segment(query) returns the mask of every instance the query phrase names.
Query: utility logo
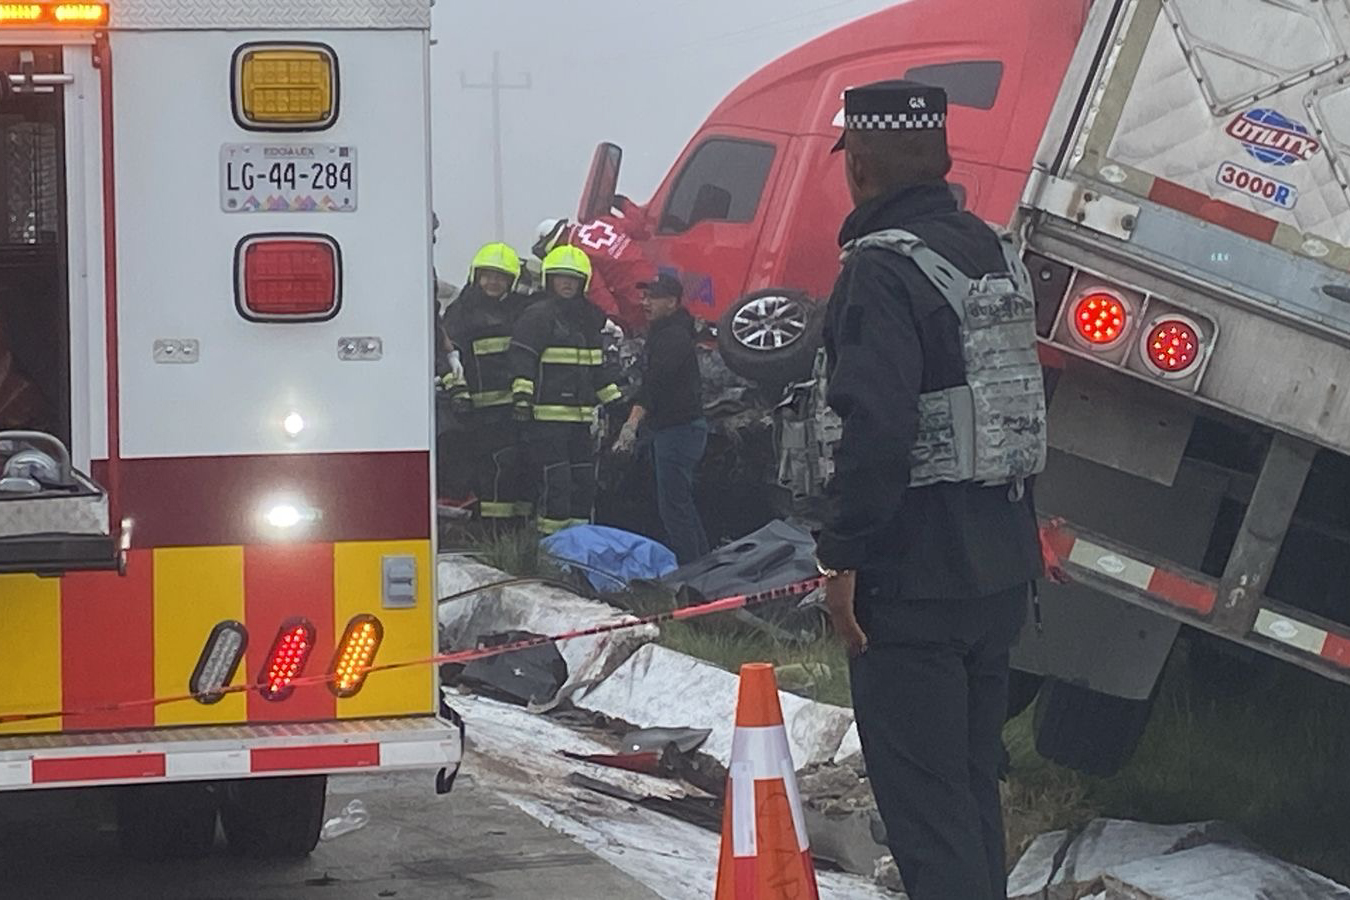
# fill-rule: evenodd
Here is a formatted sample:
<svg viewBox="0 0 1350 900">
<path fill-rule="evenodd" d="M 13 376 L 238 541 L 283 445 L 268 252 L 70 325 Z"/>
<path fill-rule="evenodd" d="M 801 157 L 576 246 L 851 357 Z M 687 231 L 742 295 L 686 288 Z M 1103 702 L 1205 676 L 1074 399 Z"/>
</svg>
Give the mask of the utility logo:
<svg viewBox="0 0 1350 900">
<path fill-rule="evenodd" d="M 1226 130 L 1229 135 L 1241 142 L 1248 154 L 1260 162 L 1277 166 L 1286 166 L 1311 159 L 1321 148 L 1320 142 L 1312 136 L 1306 126 L 1272 109 L 1251 109 L 1231 121 Z"/>
</svg>

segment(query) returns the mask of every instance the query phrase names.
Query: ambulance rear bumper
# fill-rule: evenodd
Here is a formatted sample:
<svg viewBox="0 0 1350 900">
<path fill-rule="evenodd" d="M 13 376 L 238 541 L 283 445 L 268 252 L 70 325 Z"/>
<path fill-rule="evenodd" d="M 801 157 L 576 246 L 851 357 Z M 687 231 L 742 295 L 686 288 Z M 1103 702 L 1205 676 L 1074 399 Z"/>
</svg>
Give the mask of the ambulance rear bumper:
<svg viewBox="0 0 1350 900">
<path fill-rule="evenodd" d="M 309 774 L 370 772 L 403 769 L 442 769 L 437 783 L 448 784 L 458 770 L 464 746 L 463 722 L 426 716 L 298 724 L 234 725 L 150 730 L 0 737 L 0 791 L 182 781 L 216 781 Z"/>
</svg>

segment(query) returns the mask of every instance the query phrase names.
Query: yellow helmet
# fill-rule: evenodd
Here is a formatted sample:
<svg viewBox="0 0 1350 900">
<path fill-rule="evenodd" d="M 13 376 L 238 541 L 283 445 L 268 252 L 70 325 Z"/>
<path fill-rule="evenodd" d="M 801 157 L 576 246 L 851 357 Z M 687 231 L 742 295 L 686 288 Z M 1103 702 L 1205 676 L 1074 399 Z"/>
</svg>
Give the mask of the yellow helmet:
<svg viewBox="0 0 1350 900">
<path fill-rule="evenodd" d="M 506 243 L 487 243 L 475 254 L 470 267 L 469 278 L 471 283 L 476 282 L 478 269 L 489 269 L 509 275 L 512 279 L 512 287 L 514 288 L 520 277 L 522 269 L 521 261 L 516 251 Z"/>
<path fill-rule="evenodd" d="M 548 277 L 554 274 L 567 274 L 577 276 L 583 280 L 583 291 L 589 287 L 592 274 L 592 265 L 586 254 L 576 246 L 564 245 L 556 248 L 547 254 L 542 263 L 541 270 L 546 285 Z"/>
</svg>

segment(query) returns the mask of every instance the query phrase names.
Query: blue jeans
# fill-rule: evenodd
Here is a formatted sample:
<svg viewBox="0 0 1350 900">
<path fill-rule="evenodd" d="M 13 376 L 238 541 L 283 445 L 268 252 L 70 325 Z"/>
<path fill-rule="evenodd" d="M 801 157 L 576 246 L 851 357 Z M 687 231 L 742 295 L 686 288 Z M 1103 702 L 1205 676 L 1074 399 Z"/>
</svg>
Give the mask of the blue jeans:
<svg viewBox="0 0 1350 900">
<path fill-rule="evenodd" d="M 682 566 L 706 556 L 709 551 L 708 539 L 695 504 L 693 490 L 695 471 L 706 449 L 708 430 L 707 422 L 701 418 L 689 423 L 652 431 L 653 453 L 659 513 L 672 549 Z"/>
</svg>

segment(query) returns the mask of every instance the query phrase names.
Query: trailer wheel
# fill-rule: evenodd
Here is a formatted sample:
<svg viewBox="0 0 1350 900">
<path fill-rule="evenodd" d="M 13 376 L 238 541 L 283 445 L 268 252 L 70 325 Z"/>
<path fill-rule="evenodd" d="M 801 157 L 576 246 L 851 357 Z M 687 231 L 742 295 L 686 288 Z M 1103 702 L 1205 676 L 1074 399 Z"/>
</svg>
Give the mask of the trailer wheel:
<svg viewBox="0 0 1350 900">
<path fill-rule="evenodd" d="M 824 307 L 801 293 L 778 288 L 753 292 L 732 304 L 723 315 L 718 325 L 718 348 L 727 366 L 738 375 L 773 390 L 810 377 L 820 340 Z"/>
<path fill-rule="evenodd" d="M 213 786 L 203 783 L 168 783 L 129 786 L 118 789 L 116 811 L 119 843 L 124 854 L 138 860 L 195 859 L 208 855 L 215 843 L 218 802 L 218 796 Z"/>
<path fill-rule="evenodd" d="M 1086 774 L 1107 777 L 1117 774 L 1133 755 L 1145 731 L 1156 700 L 1156 694 L 1145 700 L 1124 699 L 1047 677 L 1037 698 L 1033 722 L 1036 749 L 1040 755 L 1051 761 Z"/>
<path fill-rule="evenodd" d="M 231 852 L 257 858 L 300 858 L 309 854 L 317 844 L 323 820 L 327 775 L 253 779 L 226 783 L 221 808 L 221 820 Z"/>
</svg>

